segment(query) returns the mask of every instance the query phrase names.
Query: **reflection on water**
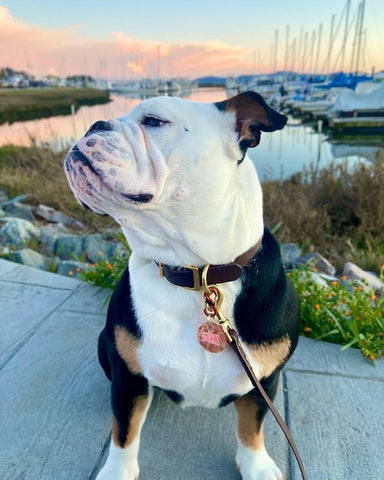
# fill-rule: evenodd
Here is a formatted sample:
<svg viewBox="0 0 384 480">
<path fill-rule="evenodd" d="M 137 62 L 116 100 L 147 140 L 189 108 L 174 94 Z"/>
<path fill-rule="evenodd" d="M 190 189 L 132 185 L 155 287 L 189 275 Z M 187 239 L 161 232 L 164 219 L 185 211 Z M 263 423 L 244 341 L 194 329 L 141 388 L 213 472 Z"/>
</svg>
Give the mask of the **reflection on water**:
<svg viewBox="0 0 384 480">
<path fill-rule="evenodd" d="M 355 162 L 361 159 L 373 162 L 379 153 L 384 154 L 384 139 L 379 137 L 368 139 L 354 136 L 343 140 L 339 138 L 331 141 L 327 139 L 326 135 L 316 133 L 310 126 L 298 125 L 296 121 L 290 120 L 284 130 L 271 133 L 262 133 L 261 141 L 259 146 L 248 151 L 249 155 L 255 164 L 261 180 L 286 177 L 301 170 L 311 163 L 318 168 L 325 166 L 333 160 L 339 161 L 348 157 L 348 161 Z M 81 107 L 74 116 L 60 116 L 43 119 L 0 125 L 0 146 L 5 144 L 24 145 L 47 143 L 57 150 L 65 150 L 88 130 L 89 126 L 95 121 L 123 115 L 130 111 L 141 100 L 114 94 L 112 102 L 102 105 Z M 192 91 L 189 97 L 191 101 L 208 102 L 222 101 L 227 97 L 224 89 L 198 89 Z"/>
</svg>

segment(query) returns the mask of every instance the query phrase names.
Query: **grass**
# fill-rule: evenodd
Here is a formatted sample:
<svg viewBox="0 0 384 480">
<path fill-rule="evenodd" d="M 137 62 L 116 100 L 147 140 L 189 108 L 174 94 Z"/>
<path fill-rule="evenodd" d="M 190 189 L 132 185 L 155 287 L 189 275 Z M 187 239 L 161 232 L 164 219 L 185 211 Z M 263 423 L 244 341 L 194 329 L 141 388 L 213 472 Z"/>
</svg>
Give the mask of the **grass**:
<svg viewBox="0 0 384 480">
<path fill-rule="evenodd" d="M 280 242 L 296 242 L 306 251 L 318 251 L 333 263 L 340 273 L 345 261 L 352 261 L 367 270 L 379 272 L 384 259 L 384 156 L 378 156 L 374 164 L 360 163 L 351 168 L 346 163 L 334 164 L 318 172 L 311 168 L 287 180 L 267 182 L 263 183 L 264 199 L 264 215 L 268 226 L 280 225 L 275 234 Z"/>
<path fill-rule="evenodd" d="M 81 105 L 92 105 L 106 103 L 110 101 L 109 93 L 105 91 L 91 88 L 48 88 L 46 89 L 0 89 L 0 124 L 7 122 L 12 123 L 16 121 L 28 120 L 47 117 L 55 115 L 70 115 L 70 106 L 74 105 L 76 111 Z"/>
</svg>

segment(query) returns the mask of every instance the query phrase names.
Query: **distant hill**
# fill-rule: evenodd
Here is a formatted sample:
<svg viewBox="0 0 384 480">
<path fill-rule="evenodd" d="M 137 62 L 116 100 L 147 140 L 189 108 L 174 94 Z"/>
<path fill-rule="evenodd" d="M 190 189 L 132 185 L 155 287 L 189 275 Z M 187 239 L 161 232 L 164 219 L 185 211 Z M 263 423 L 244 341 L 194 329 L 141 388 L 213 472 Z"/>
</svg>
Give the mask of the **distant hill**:
<svg viewBox="0 0 384 480">
<path fill-rule="evenodd" d="M 210 87 L 217 86 L 224 87 L 226 82 L 226 78 L 224 77 L 209 76 L 205 77 L 201 77 L 196 79 L 195 81 L 197 82 L 199 87 Z"/>
</svg>

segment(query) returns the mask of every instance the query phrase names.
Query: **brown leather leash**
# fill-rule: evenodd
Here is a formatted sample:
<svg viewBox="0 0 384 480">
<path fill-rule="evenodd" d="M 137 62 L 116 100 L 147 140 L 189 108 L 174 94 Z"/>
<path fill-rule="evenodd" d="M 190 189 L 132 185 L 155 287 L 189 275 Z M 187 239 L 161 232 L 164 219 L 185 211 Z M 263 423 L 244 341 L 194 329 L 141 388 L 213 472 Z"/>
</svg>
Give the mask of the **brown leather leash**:
<svg viewBox="0 0 384 480">
<path fill-rule="evenodd" d="M 287 425 L 277 410 L 255 374 L 251 365 L 243 349 L 237 333 L 230 324 L 229 320 L 221 313 L 221 306 L 223 299 L 223 293 L 219 286 L 211 283 L 222 283 L 235 280 L 241 276 L 242 267 L 248 263 L 260 246 L 259 243 L 236 259 L 235 263 L 215 266 L 207 264 L 202 268 L 194 267 L 182 267 L 176 270 L 158 262 L 161 277 L 166 279 L 175 285 L 198 291 L 203 287 L 206 306 L 204 312 L 207 318 L 207 323 L 199 327 L 199 336 L 201 330 L 205 340 L 200 340 L 201 345 L 210 352 L 218 352 L 225 348 L 225 344 L 228 343 L 238 358 L 252 384 L 260 393 L 284 434 L 296 459 L 303 480 L 307 480 L 307 478 L 302 460 Z M 220 326 L 210 320 L 216 317 Z"/>
<path fill-rule="evenodd" d="M 303 480 L 307 480 L 307 478 L 302 460 L 287 425 L 279 413 L 274 406 L 268 395 L 254 373 L 252 367 L 247 358 L 239 340 L 237 333 L 233 328 L 228 328 L 228 334 L 231 338 L 230 342 L 228 338 L 228 343 L 239 359 L 248 377 L 255 388 L 257 388 L 284 434 L 293 452 L 299 467 L 301 474 Z"/>
</svg>

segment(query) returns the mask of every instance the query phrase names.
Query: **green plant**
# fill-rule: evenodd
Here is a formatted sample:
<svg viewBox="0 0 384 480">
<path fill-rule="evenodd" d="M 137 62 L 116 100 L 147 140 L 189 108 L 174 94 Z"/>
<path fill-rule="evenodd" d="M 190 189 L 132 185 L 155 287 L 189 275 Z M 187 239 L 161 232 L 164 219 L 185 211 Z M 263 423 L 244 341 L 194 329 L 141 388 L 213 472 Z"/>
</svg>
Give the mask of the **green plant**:
<svg viewBox="0 0 384 480">
<path fill-rule="evenodd" d="M 384 296 L 379 296 L 363 282 L 347 280 L 343 276 L 341 281 L 327 281 L 327 287 L 320 285 L 314 276 L 314 268 L 303 267 L 290 272 L 289 276 L 300 298 L 302 323 L 300 333 L 311 338 L 327 341 L 343 345 L 344 349 L 350 347 L 360 348 L 362 354 L 372 360 L 384 355 Z M 384 280 L 384 266 L 382 264 L 380 274 Z"/>
<path fill-rule="evenodd" d="M 131 251 L 125 238 L 121 232 L 117 232 L 115 235 L 117 240 L 120 242 L 123 247 L 123 254 L 121 253 L 115 254 L 110 261 L 104 258 L 102 252 L 98 252 L 100 259 L 98 262 L 91 264 L 86 264 L 86 268 L 80 274 L 81 279 L 87 282 L 102 288 L 108 288 L 113 290 L 116 286 L 125 268 L 127 267 L 128 261 Z"/>
</svg>

